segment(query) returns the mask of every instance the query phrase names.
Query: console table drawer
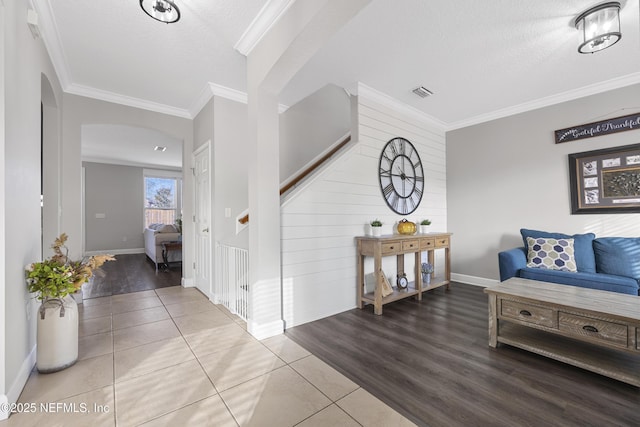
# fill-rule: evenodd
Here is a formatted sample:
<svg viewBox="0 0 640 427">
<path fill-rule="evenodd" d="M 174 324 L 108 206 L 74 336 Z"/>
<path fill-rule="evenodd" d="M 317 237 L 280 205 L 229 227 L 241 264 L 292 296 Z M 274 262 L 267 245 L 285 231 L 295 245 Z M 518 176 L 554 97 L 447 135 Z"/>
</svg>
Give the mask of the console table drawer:
<svg viewBox="0 0 640 427">
<path fill-rule="evenodd" d="M 419 241 L 417 240 L 411 240 L 407 241 L 403 241 L 402 243 L 402 247 L 403 251 L 407 251 L 418 250 L 419 248 Z"/>
<path fill-rule="evenodd" d="M 587 337 L 613 344 L 623 347 L 627 347 L 628 337 L 628 326 L 608 321 L 561 312 L 559 314 L 559 330 L 567 332 L 579 336 Z"/>
<path fill-rule="evenodd" d="M 501 300 L 501 314 L 503 317 L 507 317 L 534 324 L 550 327 L 555 327 L 554 316 L 554 310 L 517 301 Z"/>
<path fill-rule="evenodd" d="M 448 247 L 449 245 L 449 237 L 443 237 L 441 238 L 436 238 L 435 241 L 435 247 L 437 248 L 441 248 Z"/>
<path fill-rule="evenodd" d="M 395 242 L 381 243 L 381 251 L 383 255 L 391 254 L 395 254 L 401 252 L 402 242 L 398 241 Z"/>
<path fill-rule="evenodd" d="M 428 238 L 424 239 L 421 239 L 420 242 L 420 249 L 422 250 L 426 250 L 431 249 L 435 247 L 435 239 L 433 238 Z"/>
</svg>

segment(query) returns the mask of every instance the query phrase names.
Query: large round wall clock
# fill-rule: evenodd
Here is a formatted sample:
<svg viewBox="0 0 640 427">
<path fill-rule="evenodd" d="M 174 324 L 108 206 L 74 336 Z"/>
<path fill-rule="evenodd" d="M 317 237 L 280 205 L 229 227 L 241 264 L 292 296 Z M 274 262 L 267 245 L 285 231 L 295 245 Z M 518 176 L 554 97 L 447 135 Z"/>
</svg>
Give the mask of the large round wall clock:
<svg viewBox="0 0 640 427">
<path fill-rule="evenodd" d="M 414 146 L 405 138 L 398 137 L 390 140 L 383 149 L 379 161 L 379 179 L 381 191 L 388 206 L 395 212 L 402 215 L 407 215 L 415 211 L 419 205 L 424 191 L 424 175 L 422 163 L 418 153 Z"/>
</svg>

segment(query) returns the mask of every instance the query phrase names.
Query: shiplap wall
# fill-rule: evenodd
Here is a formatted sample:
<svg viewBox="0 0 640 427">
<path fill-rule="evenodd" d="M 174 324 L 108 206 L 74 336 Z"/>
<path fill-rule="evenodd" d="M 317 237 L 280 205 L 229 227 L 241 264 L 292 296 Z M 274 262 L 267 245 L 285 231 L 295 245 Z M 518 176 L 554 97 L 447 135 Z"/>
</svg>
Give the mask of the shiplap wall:
<svg viewBox="0 0 640 427">
<path fill-rule="evenodd" d="M 379 157 L 383 146 L 391 139 L 399 136 L 407 138 L 418 150 L 425 169 L 425 192 L 419 208 L 406 218 L 415 221 L 426 218 L 432 219 L 432 231 L 446 231 L 447 210 L 446 205 L 446 153 L 444 132 L 415 116 L 360 96 L 351 108 L 357 108 L 355 128 L 351 133 L 360 137 L 345 153 L 327 165 L 311 179 L 288 196 L 282 206 L 282 247 L 283 313 L 287 328 L 351 309 L 356 306 L 356 252 L 355 237 L 365 234 L 365 225 L 377 217 L 384 223 L 383 234 L 393 233 L 393 225 L 403 218 L 390 210 L 381 195 L 377 173 Z M 386 257 L 382 266 L 388 276 L 395 274 L 395 257 Z M 409 273 L 413 267 L 412 257 L 405 257 L 405 270 Z M 442 266 L 442 251 L 436 251 L 436 269 Z M 373 261 L 367 258 L 365 272 L 373 272 Z"/>
</svg>

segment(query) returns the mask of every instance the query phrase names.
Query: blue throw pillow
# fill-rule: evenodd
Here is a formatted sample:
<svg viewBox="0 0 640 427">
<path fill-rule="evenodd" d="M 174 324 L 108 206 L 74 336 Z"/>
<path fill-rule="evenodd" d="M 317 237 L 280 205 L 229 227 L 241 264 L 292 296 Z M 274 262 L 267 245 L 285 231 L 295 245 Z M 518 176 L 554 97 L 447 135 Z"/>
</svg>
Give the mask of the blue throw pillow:
<svg viewBox="0 0 640 427">
<path fill-rule="evenodd" d="M 574 239 L 533 238 L 529 237 L 527 239 L 528 244 L 527 267 L 534 268 L 544 268 L 554 270 L 573 272 L 577 272 L 577 269 L 574 256 Z"/>
<path fill-rule="evenodd" d="M 520 229 L 526 251 L 528 252 L 527 236 L 535 239 L 540 238 L 567 239 L 574 239 L 574 254 L 578 272 L 596 273 L 596 261 L 594 253 L 593 242 L 595 238 L 595 234 L 591 233 L 571 235 L 560 233 L 526 229 Z"/>
<path fill-rule="evenodd" d="M 640 280 L 640 238 L 605 237 L 594 240 L 593 245 L 598 267 L 598 272 L 608 274 L 629 277 Z"/>
</svg>

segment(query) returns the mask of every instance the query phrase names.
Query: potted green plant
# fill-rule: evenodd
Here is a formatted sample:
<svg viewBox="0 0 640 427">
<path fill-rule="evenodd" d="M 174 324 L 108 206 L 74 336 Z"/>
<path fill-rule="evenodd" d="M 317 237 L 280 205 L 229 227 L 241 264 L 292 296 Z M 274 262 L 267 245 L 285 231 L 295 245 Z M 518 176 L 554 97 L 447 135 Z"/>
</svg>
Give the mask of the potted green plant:
<svg viewBox="0 0 640 427">
<path fill-rule="evenodd" d="M 381 236 L 381 228 L 383 224 L 380 220 L 376 219 L 370 222 L 373 237 L 377 237 Z"/>
<path fill-rule="evenodd" d="M 428 219 L 424 219 L 420 222 L 419 226 L 419 230 L 420 234 L 424 234 L 428 233 L 428 226 L 431 225 L 431 221 Z"/>
<path fill-rule="evenodd" d="M 38 313 L 37 328 L 37 363 L 38 371 L 42 373 L 56 372 L 72 365 L 76 362 L 78 354 L 78 310 L 76 301 L 69 295 L 80 289 L 93 275 L 95 270 L 99 268 L 106 262 L 115 259 L 110 255 L 99 255 L 87 257 L 80 261 L 71 261 L 68 257 L 68 249 L 65 244 L 68 236 L 63 233 L 53 243 L 54 256 L 43 261 L 29 264 L 26 269 L 27 288 L 41 303 Z"/>
</svg>

